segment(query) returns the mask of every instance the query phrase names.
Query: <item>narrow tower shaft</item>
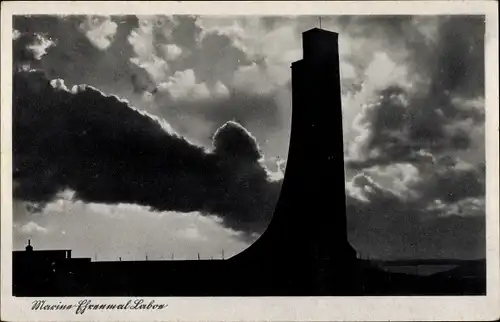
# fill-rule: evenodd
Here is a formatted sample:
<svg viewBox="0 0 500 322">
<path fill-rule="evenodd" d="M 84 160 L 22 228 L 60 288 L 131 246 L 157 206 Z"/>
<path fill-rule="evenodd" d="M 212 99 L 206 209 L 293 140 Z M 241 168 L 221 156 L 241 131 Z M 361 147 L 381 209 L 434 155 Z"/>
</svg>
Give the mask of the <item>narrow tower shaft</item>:
<svg viewBox="0 0 500 322">
<path fill-rule="evenodd" d="M 347 238 L 345 185 L 341 93 L 338 46 L 338 34 L 320 29 L 313 29 L 303 33 L 303 59 L 292 64 L 292 118 L 290 144 L 285 175 L 279 199 L 276 206 L 272 221 L 262 237 L 238 257 L 254 263 L 261 262 L 262 276 L 266 276 L 272 284 L 293 294 L 326 294 L 351 287 L 349 277 L 356 255 Z"/>
<path fill-rule="evenodd" d="M 297 229 L 303 231 L 307 228 L 310 247 L 314 248 L 317 255 L 325 256 L 333 252 L 339 257 L 347 249 L 345 186 L 341 91 L 338 46 L 338 34 L 320 29 L 313 29 L 303 33 L 303 59 L 292 64 L 293 113 L 291 139 L 286 175 L 295 179 L 294 190 L 295 209 L 299 210 L 289 214 L 288 219 L 296 224 Z"/>
</svg>

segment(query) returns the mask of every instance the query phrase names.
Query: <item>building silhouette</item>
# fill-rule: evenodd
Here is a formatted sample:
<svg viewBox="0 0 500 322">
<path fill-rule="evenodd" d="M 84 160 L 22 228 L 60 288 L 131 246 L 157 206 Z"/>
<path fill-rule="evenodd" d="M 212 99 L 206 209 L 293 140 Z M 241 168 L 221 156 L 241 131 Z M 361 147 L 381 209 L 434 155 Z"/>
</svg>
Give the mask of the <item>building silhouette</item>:
<svg viewBox="0 0 500 322">
<path fill-rule="evenodd" d="M 25 251 L 14 252 L 14 296 L 50 295 L 69 296 L 284 296 L 434 294 L 442 292 L 446 294 L 480 294 L 485 291 L 485 281 L 474 281 L 469 285 L 462 285 L 459 278 L 424 279 L 420 277 L 382 272 L 359 258 L 347 239 L 341 92 L 337 33 L 315 28 L 302 33 L 303 59 L 292 64 L 292 118 L 290 144 L 282 190 L 269 226 L 259 239 L 244 251 L 228 259 L 200 259 L 193 261 L 171 261 L 147 260 L 143 261 L 93 262 L 86 258 L 80 259 L 71 258 L 70 250 L 35 251 L 30 244 Z"/>
<path fill-rule="evenodd" d="M 34 250 L 29 239 L 25 251 L 13 251 L 13 282 L 14 296 L 18 290 L 20 293 L 27 292 L 32 296 L 48 296 L 60 294 L 60 289 L 73 288 L 75 292 L 82 292 L 81 287 L 86 286 L 82 282 L 86 275 L 86 271 L 91 263 L 91 258 L 71 258 L 71 250 Z"/>
</svg>

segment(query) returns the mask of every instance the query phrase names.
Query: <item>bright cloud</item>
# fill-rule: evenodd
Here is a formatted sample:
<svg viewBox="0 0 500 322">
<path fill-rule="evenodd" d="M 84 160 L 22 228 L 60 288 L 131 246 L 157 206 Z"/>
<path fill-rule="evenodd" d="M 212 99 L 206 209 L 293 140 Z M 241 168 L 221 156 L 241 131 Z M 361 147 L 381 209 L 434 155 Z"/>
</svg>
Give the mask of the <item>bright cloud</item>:
<svg viewBox="0 0 500 322">
<path fill-rule="evenodd" d="M 21 35 L 21 32 L 15 29 L 13 29 L 13 31 L 12 36 L 13 40 L 17 40 Z"/>
<path fill-rule="evenodd" d="M 247 248 L 248 244 L 242 241 L 237 232 L 223 227 L 218 217 L 202 216 L 196 213 L 157 212 L 141 206 L 129 204 L 110 205 L 68 200 L 66 195 L 61 197 L 48 204 L 42 212 L 32 216 L 33 220 L 20 223 L 15 226 L 14 239 L 14 248 L 20 249 L 25 246 L 27 234 L 32 240 L 33 246 L 37 249 L 66 247 L 73 249 L 75 257 L 93 257 L 96 253 L 99 260 L 116 260 L 119 255 L 124 260 L 144 259 L 145 253 L 152 259 L 170 259 L 173 253 L 176 259 L 196 259 L 198 253 L 205 258 L 213 257 L 220 258 L 221 250 L 225 252 L 226 258 L 234 255 Z M 50 231 L 60 232 L 57 234 L 49 234 Z"/>
<path fill-rule="evenodd" d="M 214 94 L 217 98 L 221 98 L 228 97 L 230 93 L 229 92 L 228 88 L 220 81 L 217 81 L 214 87 Z"/>
<path fill-rule="evenodd" d="M 165 81 L 171 75 L 167 61 L 173 61 L 179 58 L 182 53 L 182 49 L 177 45 L 165 42 L 171 41 L 171 33 L 178 24 L 177 20 L 173 17 L 159 16 L 142 16 L 138 18 L 139 26 L 131 31 L 128 37 L 128 41 L 133 48 L 135 56 L 130 59 L 131 62 L 144 69 L 150 76 L 155 84 Z"/>
<path fill-rule="evenodd" d="M 163 46 L 164 50 L 166 59 L 169 61 L 173 61 L 177 59 L 181 56 L 183 52 L 181 48 L 178 46 L 174 44 L 168 44 Z"/>
<path fill-rule="evenodd" d="M 16 225 L 13 227 L 23 234 L 27 235 L 42 234 L 46 234 L 48 231 L 48 229 L 39 225 L 35 222 L 31 221 L 21 225 Z"/>
<path fill-rule="evenodd" d="M 165 91 L 169 93 L 171 97 L 175 100 L 202 100 L 210 98 L 211 94 L 207 86 L 204 82 L 200 83 L 197 83 L 194 71 L 191 69 L 175 72 L 173 76 L 171 76 L 167 82 L 160 83 L 158 86 L 158 91 Z M 220 90 L 221 88 L 217 89 Z"/>
<path fill-rule="evenodd" d="M 35 36 L 34 43 L 28 45 L 28 49 L 30 49 L 33 53 L 35 59 L 39 60 L 46 54 L 48 49 L 53 46 L 55 46 L 55 42 L 52 39 L 48 38 L 41 34 L 35 34 Z"/>
<path fill-rule="evenodd" d="M 83 32 L 93 45 L 102 50 L 108 48 L 113 40 L 117 30 L 117 24 L 108 17 L 96 16 L 87 16 L 84 21 L 80 24 L 79 29 Z"/>
</svg>

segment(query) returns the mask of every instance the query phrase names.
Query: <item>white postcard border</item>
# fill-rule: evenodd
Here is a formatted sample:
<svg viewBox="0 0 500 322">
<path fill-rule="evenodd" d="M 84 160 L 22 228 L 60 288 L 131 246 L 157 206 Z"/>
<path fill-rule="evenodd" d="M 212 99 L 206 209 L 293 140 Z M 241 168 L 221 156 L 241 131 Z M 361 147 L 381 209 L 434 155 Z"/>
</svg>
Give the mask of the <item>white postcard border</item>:
<svg viewBox="0 0 500 322">
<path fill-rule="evenodd" d="M 1 239 L 1 320 L 13 321 L 95 321 L 99 320 L 154 321 L 172 320 L 179 321 L 242 321 L 363 320 L 369 321 L 408 320 L 494 320 L 500 317 L 499 276 L 500 271 L 499 252 L 499 163 L 499 152 L 498 137 L 499 119 L 498 100 L 499 94 L 498 73 L 498 10 L 496 1 L 349 1 L 329 2 L 325 1 L 289 2 L 205 2 L 129 2 L 125 4 L 118 2 L 58 2 L 35 1 L 31 2 L 1 2 L 1 42 L 2 46 L 1 65 Z M 36 298 L 16 298 L 12 296 L 11 274 L 12 270 L 12 149 L 11 131 L 12 127 L 11 98 L 12 80 L 12 15 L 19 14 L 159 14 L 250 15 L 307 15 L 352 14 L 358 15 L 395 14 L 434 15 L 445 14 L 477 14 L 486 15 L 485 59 L 486 65 L 486 160 L 487 176 L 486 180 L 487 246 L 487 296 L 395 297 L 212 297 L 188 298 L 176 297 L 154 298 L 140 297 L 147 302 L 154 299 L 156 303 L 167 303 L 168 308 L 157 311 L 89 311 L 77 316 L 74 311 L 31 311 L 31 303 Z M 73 304 L 84 298 L 43 298 L 51 304 L 66 303 Z M 99 304 L 127 302 L 128 298 L 87 298 Z"/>
</svg>

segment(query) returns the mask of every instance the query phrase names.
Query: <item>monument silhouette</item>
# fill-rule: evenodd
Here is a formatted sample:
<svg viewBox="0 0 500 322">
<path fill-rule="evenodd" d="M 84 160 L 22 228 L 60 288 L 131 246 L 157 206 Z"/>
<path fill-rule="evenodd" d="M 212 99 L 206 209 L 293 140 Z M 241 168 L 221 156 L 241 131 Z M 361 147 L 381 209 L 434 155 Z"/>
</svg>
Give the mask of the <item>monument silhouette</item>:
<svg viewBox="0 0 500 322">
<path fill-rule="evenodd" d="M 315 28 L 303 33 L 303 59 L 292 64 L 292 117 L 290 143 L 285 174 L 281 192 L 272 220 L 264 234 L 251 247 L 229 260 L 262 263 L 271 268 L 264 276 L 272 276 L 269 282 L 275 288 L 284 288 L 287 292 L 310 293 L 331 292 L 331 284 L 335 283 L 337 289 L 344 289 L 349 280 L 345 273 L 352 270 L 356 260 L 356 253 L 348 242 L 346 226 L 346 209 L 341 92 L 337 33 Z M 343 276 L 339 279 L 334 277 Z"/>
<path fill-rule="evenodd" d="M 382 272 L 356 258 L 356 252 L 348 242 L 346 224 L 346 209 L 341 92 L 337 33 L 315 28 L 302 33 L 303 59 L 292 64 L 292 117 L 290 143 L 285 174 L 280 195 L 272 220 L 263 235 L 244 251 L 226 260 L 162 261 L 151 260 L 139 261 L 92 262 L 89 258 L 75 259 L 66 251 L 38 251 L 33 249 L 14 252 L 13 289 L 15 296 L 235 296 L 290 296 L 415 294 L 456 293 L 464 292 L 464 286 L 455 279 L 441 276 L 439 280 Z M 484 281 L 471 285 L 469 294 L 485 292 Z"/>
</svg>

